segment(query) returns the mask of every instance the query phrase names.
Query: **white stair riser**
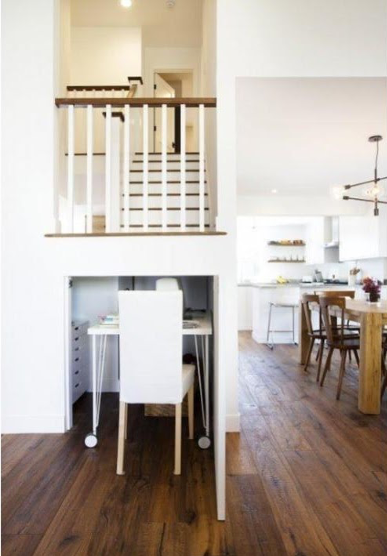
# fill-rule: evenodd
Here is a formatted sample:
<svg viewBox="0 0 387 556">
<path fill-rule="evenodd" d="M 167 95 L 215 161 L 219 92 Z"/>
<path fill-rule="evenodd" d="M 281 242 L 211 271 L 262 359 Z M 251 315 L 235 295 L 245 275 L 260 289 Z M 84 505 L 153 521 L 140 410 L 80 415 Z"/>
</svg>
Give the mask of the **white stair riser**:
<svg viewBox="0 0 387 556">
<path fill-rule="evenodd" d="M 131 225 L 143 225 L 143 211 L 130 211 L 129 220 Z M 148 214 L 148 224 L 162 224 L 162 212 L 160 211 L 155 212 L 149 211 Z M 192 224 L 199 225 L 199 211 L 187 211 L 186 214 L 186 224 Z M 167 211 L 167 224 L 180 224 L 180 211 Z M 209 224 L 209 211 L 205 211 L 205 224 Z M 122 210 L 121 220 L 121 224 L 125 223 L 124 222 L 124 214 Z"/>
<path fill-rule="evenodd" d="M 181 193 L 181 187 L 180 183 L 167 183 L 167 193 Z M 199 183 L 187 183 L 185 186 L 186 193 L 199 193 Z M 139 183 L 135 184 L 131 183 L 129 186 L 130 193 L 140 193 L 142 196 L 143 190 L 143 184 Z M 148 186 L 148 193 L 161 193 L 161 183 L 150 183 Z M 205 185 L 204 189 L 205 193 L 207 191 L 207 187 Z"/>
<path fill-rule="evenodd" d="M 181 175 L 180 171 L 174 172 L 167 171 L 167 181 L 181 181 Z M 142 171 L 140 172 L 130 172 L 130 182 L 134 182 L 143 181 L 144 175 Z M 148 172 L 148 181 L 161 181 L 162 177 L 162 171 L 158 171 L 156 172 Z M 187 171 L 186 174 L 186 181 L 199 180 L 199 172 Z"/>
<path fill-rule="evenodd" d="M 180 161 L 167 161 L 167 170 L 181 170 L 181 165 Z M 162 165 L 161 161 L 156 161 L 154 162 L 150 162 L 148 166 L 150 170 L 159 170 L 161 173 Z M 186 171 L 191 170 L 199 170 L 199 162 L 192 162 L 186 161 Z M 133 161 L 131 164 L 131 170 L 143 170 L 143 162 L 137 162 Z"/>
<path fill-rule="evenodd" d="M 187 208 L 199 208 L 199 196 L 195 196 L 193 197 L 186 197 L 185 202 Z M 168 196 L 167 199 L 167 207 L 172 208 L 180 208 L 181 201 L 181 197 L 172 197 Z M 130 203 L 130 208 L 143 208 L 143 197 L 130 197 L 129 201 Z M 162 204 L 162 197 L 148 197 L 148 206 L 154 208 L 161 208 Z M 208 205 L 208 200 L 205 195 L 205 207 L 209 206 Z M 121 208 L 124 208 L 124 197 L 121 204 Z"/>
<path fill-rule="evenodd" d="M 181 155 L 180 154 L 172 153 L 167 153 L 167 161 L 172 160 L 176 161 L 181 159 Z M 161 160 L 162 155 L 160 154 L 162 153 L 148 153 L 148 159 L 151 160 Z M 186 153 L 185 158 L 187 160 L 198 160 L 199 158 L 199 154 L 197 153 Z M 143 158 L 143 154 L 138 153 L 133 156 L 133 160 L 142 160 Z"/>
</svg>

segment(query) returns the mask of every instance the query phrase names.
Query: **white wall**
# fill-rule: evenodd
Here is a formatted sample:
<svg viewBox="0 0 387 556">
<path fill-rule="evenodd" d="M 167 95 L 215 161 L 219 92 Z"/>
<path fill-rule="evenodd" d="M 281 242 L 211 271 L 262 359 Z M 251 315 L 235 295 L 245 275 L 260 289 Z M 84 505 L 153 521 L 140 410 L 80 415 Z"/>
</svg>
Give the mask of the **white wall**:
<svg viewBox="0 0 387 556">
<path fill-rule="evenodd" d="M 140 27 L 82 27 L 72 26 L 71 31 L 71 44 L 69 65 L 70 75 L 66 85 L 128 85 L 127 76 L 142 76 L 142 35 Z M 75 114 L 75 153 L 81 153 L 86 151 L 86 115 L 85 110 L 76 109 Z M 93 110 L 94 116 L 94 152 L 105 152 L 105 120 L 102 110 Z M 63 52 L 63 58 L 68 53 Z"/>
<path fill-rule="evenodd" d="M 201 94 L 205 97 L 216 97 L 216 0 L 204 0 L 203 5 L 203 24 L 202 33 L 203 39 L 201 65 Z M 216 160 L 217 154 L 216 131 L 216 110 L 211 109 L 206 111 L 205 138 L 207 180 L 209 188 L 209 198 L 211 213 L 215 218 L 217 214 L 217 173 Z"/>
<path fill-rule="evenodd" d="M 20 1 L 5 0 L 2 4 L 3 31 L 2 46 L 3 117 L 2 184 L 2 317 L 3 321 L 2 380 L 2 420 L 4 430 L 8 432 L 56 431 L 63 430 L 64 400 L 64 375 L 63 327 L 60 318 L 63 311 L 63 277 L 56 268 L 57 258 L 53 249 L 44 238 L 45 231 L 53 226 L 52 219 L 54 200 L 54 161 L 56 110 L 54 106 L 54 32 L 56 3 L 50 0 Z M 28 83 L 29 110 L 24 101 Z"/>
<path fill-rule="evenodd" d="M 106 84 L 115 85 L 128 85 L 127 76 L 141 76 L 142 64 L 142 36 L 140 27 L 75 27 L 71 31 L 71 85 L 102 85 Z"/>
</svg>

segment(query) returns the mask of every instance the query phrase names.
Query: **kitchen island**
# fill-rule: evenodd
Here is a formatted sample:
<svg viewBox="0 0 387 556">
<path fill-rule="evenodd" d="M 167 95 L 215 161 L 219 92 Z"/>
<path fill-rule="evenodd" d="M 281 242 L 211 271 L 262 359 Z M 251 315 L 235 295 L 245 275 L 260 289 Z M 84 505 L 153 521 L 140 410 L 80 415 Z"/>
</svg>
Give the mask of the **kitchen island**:
<svg viewBox="0 0 387 556">
<path fill-rule="evenodd" d="M 270 302 L 275 303 L 288 303 L 297 305 L 303 293 L 314 293 L 314 291 L 335 290 L 354 290 L 356 298 L 362 299 L 363 295 L 360 284 L 350 288 L 347 284 L 339 283 L 327 284 L 322 282 L 316 283 L 302 283 L 294 281 L 285 284 L 245 282 L 238 284 L 238 320 L 239 330 L 251 330 L 253 339 L 259 343 L 266 343 Z M 273 311 L 272 320 L 272 328 L 279 330 L 292 330 L 292 313 L 288 308 L 277 308 Z M 293 343 L 292 332 L 273 334 L 273 343 Z M 295 320 L 295 338 L 298 339 L 299 321 L 298 308 Z M 382 298 L 386 297 L 387 287 L 383 286 Z"/>
</svg>

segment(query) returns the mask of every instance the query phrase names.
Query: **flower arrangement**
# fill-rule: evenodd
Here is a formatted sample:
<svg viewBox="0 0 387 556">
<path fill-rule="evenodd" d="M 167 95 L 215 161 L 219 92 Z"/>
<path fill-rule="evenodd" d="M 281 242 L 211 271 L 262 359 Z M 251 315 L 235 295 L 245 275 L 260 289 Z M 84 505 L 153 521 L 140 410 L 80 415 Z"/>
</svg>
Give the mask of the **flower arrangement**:
<svg viewBox="0 0 387 556">
<path fill-rule="evenodd" d="M 374 278 L 368 277 L 367 277 L 363 279 L 363 288 L 362 288 L 364 292 L 369 294 L 369 298 L 370 302 L 375 302 L 379 301 L 380 297 L 381 288 L 382 282 Z"/>
</svg>

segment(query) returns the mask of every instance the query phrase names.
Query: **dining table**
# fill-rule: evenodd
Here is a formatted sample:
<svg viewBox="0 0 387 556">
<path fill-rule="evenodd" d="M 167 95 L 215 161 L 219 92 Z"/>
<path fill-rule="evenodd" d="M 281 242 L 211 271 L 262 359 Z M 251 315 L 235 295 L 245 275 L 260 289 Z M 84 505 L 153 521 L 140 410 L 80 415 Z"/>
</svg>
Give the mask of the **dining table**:
<svg viewBox="0 0 387 556">
<path fill-rule="evenodd" d="M 387 324 L 387 300 L 382 300 L 375 303 L 371 303 L 365 300 L 346 298 L 345 316 L 352 321 L 360 324 L 360 350 L 358 404 L 358 410 L 364 414 L 380 415 L 381 405 L 381 395 L 382 337 L 384 328 Z M 300 320 L 299 333 L 299 358 L 300 364 L 304 364 L 306 359 L 311 340 L 308 334 L 305 316 L 300 302 L 299 316 Z M 331 307 L 332 316 L 341 317 L 341 309 Z M 311 304 L 311 310 L 319 311 L 319 304 Z"/>
</svg>

